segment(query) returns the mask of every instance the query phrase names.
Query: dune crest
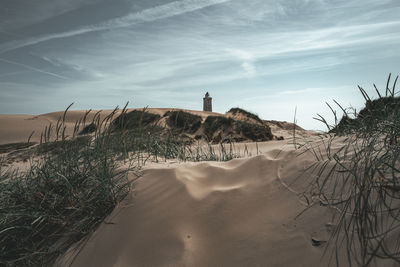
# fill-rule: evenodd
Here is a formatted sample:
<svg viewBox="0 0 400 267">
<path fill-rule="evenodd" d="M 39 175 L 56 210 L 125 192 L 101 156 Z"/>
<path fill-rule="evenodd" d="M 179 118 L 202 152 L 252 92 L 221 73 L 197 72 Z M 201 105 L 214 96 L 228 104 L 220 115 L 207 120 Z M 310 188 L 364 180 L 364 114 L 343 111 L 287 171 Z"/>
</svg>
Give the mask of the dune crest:
<svg viewBox="0 0 400 267">
<path fill-rule="evenodd" d="M 325 247 L 324 242 L 329 238 L 329 225 L 332 211 L 325 207 L 313 206 L 299 217 L 299 213 L 306 208 L 296 193 L 302 186 L 288 189 L 287 185 L 293 186 L 292 174 L 300 174 L 309 163 L 310 155 L 299 156 L 292 146 L 284 146 L 278 142 L 266 142 L 260 144 L 261 155 L 245 159 L 237 159 L 227 162 L 184 163 L 144 170 L 144 176 L 137 181 L 135 190 L 113 213 L 95 233 L 77 255 L 71 251 L 63 260 L 63 265 L 82 266 L 259 266 L 326 266 L 330 257 L 322 257 Z"/>
<path fill-rule="evenodd" d="M 247 159 L 236 159 L 226 163 L 203 163 L 196 165 L 191 168 L 179 168 L 175 169 L 176 178 L 185 185 L 190 195 L 195 199 L 201 200 L 214 192 L 225 192 L 233 190 L 249 190 L 253 187 L 266 182 L 266 180 L 269 182 L 276 177 L 277 168 L 278 162 L 273 162 L 262 155 Z M 267 176 L 256 175 L 252 172 L 265 172 L 265 167 L 271 173 Z M 245 172 L 247 177 L 242 177 Z"/>
</svg>

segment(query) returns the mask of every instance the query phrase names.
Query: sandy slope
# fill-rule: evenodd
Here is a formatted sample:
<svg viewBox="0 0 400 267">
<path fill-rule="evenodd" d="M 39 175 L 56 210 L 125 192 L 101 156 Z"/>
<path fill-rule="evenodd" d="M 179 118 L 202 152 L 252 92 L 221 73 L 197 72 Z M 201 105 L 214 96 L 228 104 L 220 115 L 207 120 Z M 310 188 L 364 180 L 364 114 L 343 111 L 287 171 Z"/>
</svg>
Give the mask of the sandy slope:
<svg viewBox="0 0 400 267">
<path fill-rule="evenodd" d="M 226 162 L 181 163 L 166 167 L 153 165 L 145 170 L 143 176 L 137 183 L 134 191 L 113 213 L 89 240 L 78 254 L 70 252 L 63 260 L 63 265 L 82 266 L 327 266 L 328 256 L 321 259 L 326 245 L 313 246 L 310 239 L 328 240 L 332 211 L 325 207 L 315 206 L 296 218 L 305 207 L 304 203 L 299 199 L 297 193 L 302 190 L 303 184 L 294 181 L 313 160 L 308 153 L 298 157 L 293 147 L 281 141 L 273 141 L 260 144 L 259 149 L 262 154 L 254 157 Z"/>
</svg>

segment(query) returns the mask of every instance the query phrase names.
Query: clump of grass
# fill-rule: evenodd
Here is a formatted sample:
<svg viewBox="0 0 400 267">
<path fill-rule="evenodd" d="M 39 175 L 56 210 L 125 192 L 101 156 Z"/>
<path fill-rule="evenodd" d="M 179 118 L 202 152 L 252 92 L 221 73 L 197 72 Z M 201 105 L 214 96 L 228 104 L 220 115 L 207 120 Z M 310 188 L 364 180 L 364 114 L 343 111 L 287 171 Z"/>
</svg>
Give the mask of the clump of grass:
<svg viewBox="0 0 400 267">
<path fill-rule="evenodd" d="M 268 126 L 245 122 L 238 121 L 236 127 L 236 131 L 241 133 L 244 137 L 249 139 L 253 141 L 261 141 L 272 140 L 273 136 L 271 130 Z"/>
<path fill-rule="evenodd" d="M 211 140 L 213 136 L 217 130 L 226 131 L 230 130 L 233 126 L 234 121 L 232 118 L 228 118 L 220 116 L 208 116 L 205 121 L 204 124 L 204 132 L 206 136 Z"/>
<path fill-rule="evenodd" d="M 61 148 L 60 153 L 47 154 L 42 161 L 32 165 L 28 171 L 23 173 L 13 172 L 0 173 L 0 230 L 0 264 L 6 266 L 49 266 L 72 245 L 90 234 L 104 219 L 113 209 L 117 203 L 123 199 L 129 191 L 131 183 L 127 176 L 129 169 L 120 170 L 111 152 L 107 147 L 92 143 L 90 139 L 78 143 L 73 142 L 59 141 L 56 146 Z"/>
<path fill-rule="evenodd" d="M 63 152 L 66 148 L 69 149 L 74 149 L 78 151 L 85 149 L 89 144 L 88 142 L 90 142 L 91 138 L 87 136 L 80 136 L 73 139 L 68 139 L 50 142 L 43 143 L 38 145 L 35 149 L 38 154 L 44 154 L 51 153 L 56 155 L 57 154 L 63 153 Z"/>
<path fill-rule="evenodd" d="M 79 135 L 84 135 L 91 134 L 95 132 L 96 132 L 97 128 L 95 123 L 93 122 L 83 128 L 79 133 Z"/>
<path fill-rule="evenodd" d="M 258 122 L 263 123 L 263 121 L 255 114 L 240 108 L 236 107 L 237 108 L 232 108 L 226 113 L 232 113 L 234 115 L 238 114 L 242 114 L 247 117 L 253 119 Z"/>
<path fill-rule="evenodd" d="M 195 133 L 201 126 L 202 119 L 200 116 L 192 114 L 188 112 L 180 111 L 169 111 L 164 114 L 164 117 L 167 117 L 167 123 L 172 129 L 176 129 L 180 132 L 186 132 L 190 134 Z"/>
<path fill-rule="evenodd" d="M 351 108 L 352 114 L 337 103 L 345 114 L 338 124 L 336 112 L 330 106 L 335 118 L 335 125 L 329 125 L 321 115 L 318 119 L 326 124 L 331 133 L 327 141 L 323 141 L 325 154 L 317 151 L 321 148 L 307 147 L 315 156 L 319 163 L 311 167 L 316 173 L 316 179 L 310 187 L 308 200 L 313 198 L 318 203 L 335 209 L 338 213 L 336 219 L 337 225 L 330 242 L 338 249 L 344 246 L 347 252 L 347 259 L 341 259 L 336 256 L 336 262 L 338 266 L 345 261 L 350 265 L 355 262 L 359 266 L 368 266 L 382 260 L 388 264 L 400 264 L 400 251 L 399 246 L 400 234 L 399 230 L 400 224 L 400 118 L 399 98 L 395 96 L 396 79 L 392 88 L 388 88 L 391 80 L 389 75 L 385 94 L 381 94 L 375 86 L 379 99 L 372 100 L 363 88 L 359 88 L 366 102 L 365 106 L 358 114 Z M 332 145 L 338 135 L 346 136 L 344 145 L 338 148 Z"/>
<path fill-rule="evenodd" d="M 236 120 L 230 118 L 219 116 L 208 116 L 204 123 L 204 133 L 209 140 L 216 143 L 227 141 L 242 141 L 246 140 L 259 141 L 264 141 L 271 140 L 273 137 L 271 130 L 267 125 L 261 124 L 257 124 L 244 121 Z"/>
<path fill-rule="evenodd" d="M 112 123 L 113 126 L 115 130 L 122 130 L 142 128 L 149 126 L 151 124 L 153 124 L 158 121 L 161 117 L 160 115 L 148 112 L 144 109 L 143 111 L 138 110 L 134 110 L 130 112 L 124 112 L 117 117 Z"/>
</svg>

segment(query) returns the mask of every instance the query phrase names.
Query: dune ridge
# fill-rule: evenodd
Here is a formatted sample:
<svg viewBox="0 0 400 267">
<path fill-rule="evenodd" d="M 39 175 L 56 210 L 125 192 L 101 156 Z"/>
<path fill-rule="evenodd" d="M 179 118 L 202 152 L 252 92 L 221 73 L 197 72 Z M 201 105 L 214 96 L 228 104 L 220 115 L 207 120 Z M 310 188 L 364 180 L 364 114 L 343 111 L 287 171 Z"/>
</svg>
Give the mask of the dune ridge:
<svg viewBox="0 0 400 267">
<path fill-rule="evenodd" d="M 78 253 L 71 250 L 62 261 L 63 266 L 86 266 L 90 265 L 101 266 L 327 266 L 330 257 L 322 257 L 326 245 L 316 246 L 312 240 L 321 240 L 322 244 L 328 240 L 333 210 L 326 207 L 313 206 L 301 215 L 305 205 L 296 192 L 301 192 L 303 185 L 292 180 L 310 163 L 310 155 L 299 156 L 293 146 L 276 141 L 260 143 L 261 154 L 253 157 L 222 162 L 183 163 L 166 166 L 153 166 L 144 170 L 143 177 L 137 181 L 134 192 L 122 203 L 88 241 Z"/>
</svg>

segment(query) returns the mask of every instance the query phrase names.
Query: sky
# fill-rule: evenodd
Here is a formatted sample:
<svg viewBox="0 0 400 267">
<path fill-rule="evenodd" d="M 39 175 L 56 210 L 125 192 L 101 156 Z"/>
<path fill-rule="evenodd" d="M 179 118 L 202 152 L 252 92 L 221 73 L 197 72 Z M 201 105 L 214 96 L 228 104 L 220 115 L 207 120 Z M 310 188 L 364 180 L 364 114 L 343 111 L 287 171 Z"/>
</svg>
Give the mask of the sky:
<svg viewBox="0 0 400 267">
<path fill-rule="evenodd" d="M 384 91 L 389 72 L 396 76 L 400 71 L 400 0 L 392 0 L 168 0 L 2 0 L 0 11 L 0 114 L 39 114 L 62 110 L 72 103 L 72 109 L 111 109 L 117 106 L 122 107 L 129 101 L 129 107 L 166 107 L 202 110 L 202 97 L 208 91 L 213 99 L 213 111 L 224 113 L 233 107 L 239 107 L 258 114 L 262 119 L 293 121 L 295 116 L 299 125 L 307 129 L 323 130 L 325 126 L 312 118 L 320 114 L 332 122 L 333 116 L 325 102 L 332 104 L 334 99 L 345 107 L 362 108 L 364 101 L 356 85 L 362 86 L 372 97 L 376 96 L 373 84 Z"/>
</svg>

